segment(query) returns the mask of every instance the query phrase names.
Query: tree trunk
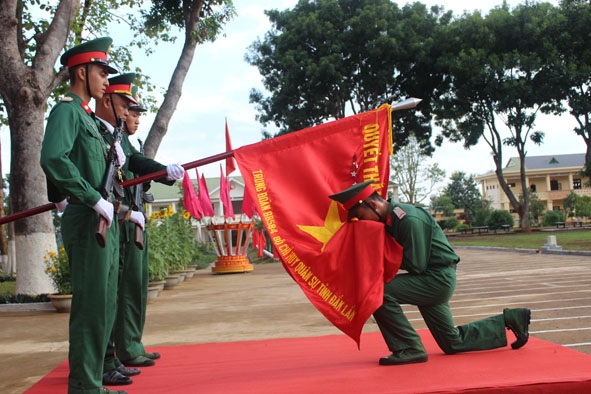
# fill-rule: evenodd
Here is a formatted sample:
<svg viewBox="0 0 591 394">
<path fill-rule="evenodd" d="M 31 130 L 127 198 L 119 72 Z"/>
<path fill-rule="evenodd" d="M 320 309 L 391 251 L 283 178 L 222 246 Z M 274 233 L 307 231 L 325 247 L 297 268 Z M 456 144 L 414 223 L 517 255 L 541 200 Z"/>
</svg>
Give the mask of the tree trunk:
<svg viewBox="0 0 591 394">
<path fill-rule="evenodd" d="M 43 136 L 44 112 L 45 103 L 34 99 L 35 94 L 29 94 L 32 90 L 24 88 L 19 96 L 10 101 L 4 100 L 11 104 L 6 106 L 9 114 L 11 135 L 11 161 L 10 184 L 11 190 L 10 197 L 13 212 L 19 212 L 47 203 L 46 179 L 39 164 L 40 156 L 40 149 Z M 48 250 L 57 251 L 55 234 L 50 211 L 42 214 L 32 216 L 15 222 L 16 269 L 17 273 L 16 294 L 35 294 L 50 293 L 54 291 L 49 277 L 44 271 L 43 257 Z"/>
<path fill-rule="evenodd" d="M 160 144 L 167 131 L 170 120 L 176 108 L 181 96 L 183 83 L 190 68 L 195 52 L 196 44 L 187 39 L 176 67 L 174 71 L 166 94 L 163 102 L 157 113 L 155 120 L 146 139 L 144 147 L 146 156 L 153 159 L 156 154 Z"/>
<path fill-rule="evenodd" d="M 36 44 L 36 50 L 32 59 L 27 59 L 24 47 L 30 44 L 30 37 L 23 37 L 22 20 L 22 2 L 15 0 L 1 0 L 0 5 L 0 46 L 3 50 L 0 54 L 0 91 L 9 121 L 11 141 L 10 201 L 12 212 L 18 212 L 47 203 L 46 180 L 39 163 L 44 124 L 44 115 L 48 97 L 55 87 L 67 77 L 67 71 L 63 70 L 57 75 L 54 69 L 57 59 L 66 42 L 70 29 L 70 23 L 75 17 L 80 4 L 79 0 L 63 0 L 58 3 L 49 26 L 32 37 Z M 49 276 L 44 273 L 43 257 L 48 250 L 56 251 L 55 235 L 50 212 L 18 220 L 14 225 L 14 238 L 17 277 L 16 290 L 18 294 L 37 294 L 54 292 Z"/>
<path fill-rule="evenodd" d="M 7 225 L 2 225 L 4 226 L 0 226 L 0 249 L 2 257 L 8 255 L 8 243 L 6 229 Z M 2 167 L 0 160 L 0 217 L 5 216 L 5 206 L 4 202 L 5 198 L 4 189 L 4 181 Z"/>
</svg>

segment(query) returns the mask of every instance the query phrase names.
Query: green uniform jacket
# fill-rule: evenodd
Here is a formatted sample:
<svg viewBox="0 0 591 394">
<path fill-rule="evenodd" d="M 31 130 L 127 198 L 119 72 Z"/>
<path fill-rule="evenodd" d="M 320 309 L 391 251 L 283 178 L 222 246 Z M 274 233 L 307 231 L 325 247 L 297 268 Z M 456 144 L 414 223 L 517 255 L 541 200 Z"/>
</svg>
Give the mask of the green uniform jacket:
<svg viewBox="0 0 591 394">
<path fill-rule="evenodd" d="M 460 258 L 453 250 L 449 244 L 445 235 L 432 216 L 424 209 L 407 204 L 391 202 L 388 211 L 386 229 L 390 235 L 394 237 L 403 248 L 403 258 L 401 268 L 413 274 L 422 274 L 430 267 L 441 266 L 445 267 L 459 262 Z"/>
<path fill-rule="evenodd" d="M 107 147 L 99 132 L 97 123 L 87 112 L 84 108 L 85 104 L 78 96 L 70 93 L 51 110 L 46 129 L 46 133 L 42 146 L 40 163 L 48 179 L 48 200 L 54 202 L 59 202 L 67 196 L 75 197 L 89 207 L 94 206 L 101 197 L 99 191 L 106 166 Z"/>
</svg>

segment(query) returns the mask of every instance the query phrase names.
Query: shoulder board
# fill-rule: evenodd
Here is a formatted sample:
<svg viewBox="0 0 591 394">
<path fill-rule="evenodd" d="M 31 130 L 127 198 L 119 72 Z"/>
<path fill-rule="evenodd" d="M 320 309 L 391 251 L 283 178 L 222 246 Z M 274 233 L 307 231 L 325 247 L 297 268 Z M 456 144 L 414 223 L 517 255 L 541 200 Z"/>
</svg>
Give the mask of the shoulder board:
<svg viewBox="0 0 591 394">
<path fill-rule="evenodd" d="M 393 213 L 397 216 L 399 220 L 406 216 L 407 213 L 401 208 L 401 207 L 397 206 L 393 209 Z"/>
<path fill-rule="evenodd" d="M 68 96 L 63 97 L 60 101 L 63 102 L 72 102 L 73 100 L 73 98 Z"/>
</svg>

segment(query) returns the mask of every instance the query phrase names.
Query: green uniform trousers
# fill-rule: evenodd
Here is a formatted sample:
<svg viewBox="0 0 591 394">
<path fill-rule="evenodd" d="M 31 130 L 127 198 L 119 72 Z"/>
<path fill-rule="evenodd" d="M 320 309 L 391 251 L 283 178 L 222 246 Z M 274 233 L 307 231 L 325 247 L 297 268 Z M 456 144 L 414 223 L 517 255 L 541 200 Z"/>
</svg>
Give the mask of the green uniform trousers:
<svg viewBox="0 0 591 394">
<path fill-rule="evenodd" d="M 101 248 L 94 237 L 99 216 L 88 206 L 77 204 L 68 204 L 62 218 L 62 230 L 64 246 L 69 258 L 72 279 L 73 293 L 69 324 L 69 356 L 70 372 L 68 380 L 68 394 L 95 394 L 102 393 L 103 361 L 105 352 L 115 317 L 117 289 L 119 243 L 119 227 L 116 219 L 108 230 L 106 246 Z"/>
<path fill-rule="evenodd" d="M 411 325 L 402 310 L 400 304 L 407 304 L 416 305 L 435 340 L 441 349 L 447 354 L 452 354 L 460 352 L 498 348 L 507 345 L 506 329 L 503 314 L 483 319 L 461 326 L 455 327 L 449 304 L 450 299 L 455 289 L 456 283 L 455 265 L 448 267 L 430 267 L 422 274 L 400 274 L 384 286 L 384 304 L 373 314 L 390 351 L 394 352 L 409 348 L 424 350 L 420 337 Z"/>
<path fill-rule="evenodd" d="M 118 358 L 122 360 L 129 360 L 144 354 L 145 350 L 141 341 L 145 322 L 147 300 L 148 278 L 147 253 L 148 249 L 147 237 L 144 230 L 144 249 L 140 250 L 134 243 L 135 224 L 131 222 L 124 222 L 121 233 L 120 256 L 122 268 L 121 281 L 119 287 L 118 312 L 114 332 L 115 345 Z"/>
<path fill-rule="evenodd" d="M 110 341 L 105 354 L 104 370 L 109 371 L 121 365 L 121 360 L 129 360 L 145 354 L 145 349 L 141 341 L 145 321 L 147 302 L 148 274 L 147 259 L 147 239 L 146 232 L 144 232 L 144 249 L 140 250 L 135 244 L 134 240 L 135 224 L 131 222 L 120 222 L 120 246 L 118 296 L 117 303 L 117 313 Z"/>
</svg>

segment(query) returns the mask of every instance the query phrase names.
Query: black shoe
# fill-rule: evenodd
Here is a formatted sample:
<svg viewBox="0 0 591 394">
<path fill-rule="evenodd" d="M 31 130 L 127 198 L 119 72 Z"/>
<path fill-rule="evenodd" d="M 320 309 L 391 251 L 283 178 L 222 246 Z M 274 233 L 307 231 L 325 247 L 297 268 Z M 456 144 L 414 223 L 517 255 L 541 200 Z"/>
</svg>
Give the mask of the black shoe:
<svg viewBox="0 0 591 394">
<path fill-rule="evenodd" d="M 422 363 L 428 361 L 428 357 L 427 353 L 423 350 L 409 348 L 392 353 L 390 356 L 380 358 L 379 363 L 381 365 L 400 365 L 416 363 Z"/>
<path fill-rule="evenodd" d="M 516 341 L 511 344 L 512 349 L 518 349 L 527 343 L 529 336 L 528 330 L 531 318 L 531 310 L 526 308 L 516 308 L 512 309 L 506 308 L 503 312 L 506 327 L 512 331 L 516 337 Z"/>
<path fill-rule="evenodd" d="M 102 387 L 101 390 L 101 394 L 128 394 L 126 391 L 122 390 L 112 391 L 114 390 L 109 390 L 108 388 Z"/>
<path fill-rule="evenodd" d="M 127 377 L 139 375 L 142 371 L 138 368 L 128 368 L 121 364 L 116 369 L 119 373 Z"/>
<path fill-rule="evenodd" d="M 160 353 L 156 352 L 145 352 L 143 356 L 150 359 L 155 360 L 160 359 L 161 356 Z"/>
<path fill-rule="evenodd" d="M 128 385 L 133 383 L 132 379 L 128 377 L 121 374 L 117 369 L 114 369 L 103 373 L 103 377 L 102 380 L 104 385 L 110 386 L 117 385 Z"/>
<path fill-rule="evenodd" d="M 135 358 L 134 359 L 122 361 L 122 362 L 125 366 L 132 367 L 146 367 L 155 365 L 155 364 L 154 360 L 148 358 L 143 356 L 139 356 Z"/>
</svg>

